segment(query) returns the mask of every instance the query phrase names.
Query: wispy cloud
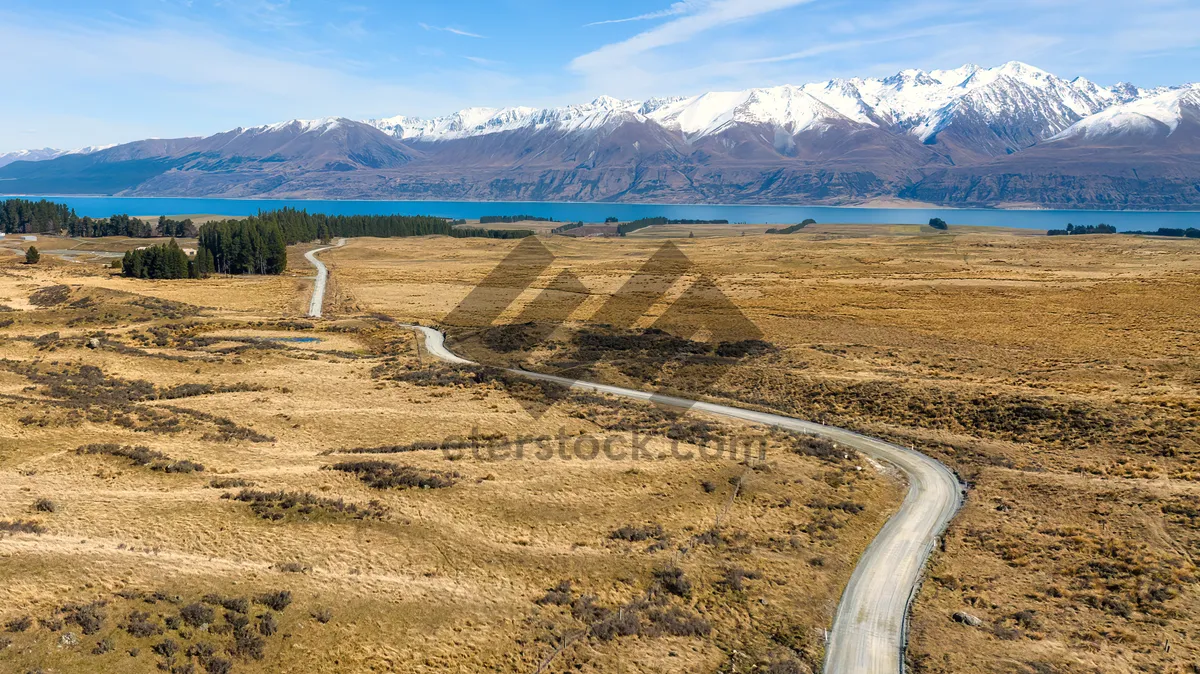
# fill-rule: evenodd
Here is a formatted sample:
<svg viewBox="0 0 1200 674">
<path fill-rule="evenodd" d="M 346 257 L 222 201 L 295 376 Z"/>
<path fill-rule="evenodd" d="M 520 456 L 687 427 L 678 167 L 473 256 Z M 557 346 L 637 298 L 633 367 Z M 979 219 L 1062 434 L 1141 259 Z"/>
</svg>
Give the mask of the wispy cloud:
<svg viewBox="0 0 1200 674">
<path fill-rule="evenodd" d="M 570 64 L 573 69 L 584 74 L 597 70 L 618 67 L 644 53 L 655 49 L 685 42 L 711 29 L 790 7 L 808 3 L 813 0 L 715 0 L 690 13 L 622 41 L 604 46 L 594 51 L 575 58 Z"/>
<path fill-rule="evenodd" d="M 707 4 L 707 0 L 684 0 L 674 3 L 668 8 L 631 17 L 596 21 L 585 24 L 584 27 L 658 19 L 685 14 Z"/>
<path fill-rule="evenodd" d="M 478 65 L 485 66 L 496 66 L 503 65 L 504 62 L 476 56 L 471 56 L 467 55 L 462 57 Z"/>
<path fill-rule="evenodd" d="M 417 24 L 423 29 L 427 31 L 437 31 L 446 32 L 457 35 L 467 37 L 483 39 L 486 37 L 485 36 L 449 26 L 442 27 L 434 26 L 422 22 Z"/>
</svg>

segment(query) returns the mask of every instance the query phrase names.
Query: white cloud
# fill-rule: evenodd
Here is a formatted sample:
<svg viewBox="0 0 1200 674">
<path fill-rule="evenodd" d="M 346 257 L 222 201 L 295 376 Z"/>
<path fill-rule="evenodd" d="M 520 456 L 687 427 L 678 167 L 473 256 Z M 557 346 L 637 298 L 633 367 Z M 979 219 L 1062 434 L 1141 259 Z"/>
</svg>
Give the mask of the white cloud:
<svg viewBox="0 0 1200 674">
<path fill-rule="evenodd" d="M 658 19 L 688 13 L 707 4 L 707 0 L 684 0 L 674 3 L 666 9 L 647 13 L 631 17 L 596 21 L 585 24 L 584 27 Z"/>
<path fill-rule="evenodd" d="M 690 42 L 694 38 L 714 29 L 722 28 L 772 12 L 808 3 L 813 0 L 713 0 L 696 7 L 693 11 L 622 41 L 606 45 L 589 53 L 574 58 L 570 63 L 571 70 L 583 76 L 592 87 L 623 86 L 645 86 L 658 79 L 650 70 L 654 65 L 646 63 L 646 54 L 662 48 Z"/>
<path fill-rule="evenodd" d="M 26 104 L 0 106 L 0 147 L 5 151 L 34 146 L 72 147 L 130 141 L 143 138 L 206 135 L 231 128 L 291 119 L 336 116 L 366 118 L 399 114 L 438 114 L 511 93 L 520 86 L 518 79 L 466 66 L 412 71 L 399 70 L 394 78 L 385 73 L 366 76 L 351 62 L 318 55 L 291 53 L 230 40 L 198 24 L 157 27 L 135 24 L 90 22 L 85 27 L 45 21 L 0 12 L 0 77 L 23 95 Z M 63 96 L 75 101 L 106 101 L 102 106 L 88 103 L 62 105 Z"/>
<path fill-rule="evenodd" d="M 462 58 L 481 66 L 487 66 L 487 67 L 503 65 L 504 62 L 476 56 L 471 56 L 467 55 Z"/>
<path fill-rule="evenodd" d="M 427 31 L 439 31 L 451 33 L 456 35 L 474 38 L 484 39 L 485 36 L 448 26 L 444 27 L 434 26 L 422 22 L 417 24 L 423 29 Z"/>
</svg>

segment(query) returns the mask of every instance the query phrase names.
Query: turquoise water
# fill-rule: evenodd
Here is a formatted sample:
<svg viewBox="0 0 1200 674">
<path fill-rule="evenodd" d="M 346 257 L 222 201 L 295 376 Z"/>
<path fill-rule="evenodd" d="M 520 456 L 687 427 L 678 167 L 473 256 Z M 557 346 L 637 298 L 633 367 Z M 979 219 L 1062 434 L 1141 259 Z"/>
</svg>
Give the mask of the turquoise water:
<svg viewBox="0 0 1200 674">
<path fill-rule="evenodd" d="M 1122 230 L 1155 230 L 1161 227 L 1183 228 L 1200 226 L 1200 212 L 948 209 L 906 209 L 800 206 L 612 204 L 606 203 L 420 201 L 287 200 L 179 198 L 65 197 L 44 197 L 71 206 L 80 216 L 103 217 L 118 213 L 144 216 L 190 214 L 252 215 L 259 211 L 288 207 L 303 208 L 310 212 L 343 215 L 388 214 L 441 216 L 451 218 L 475 219 L 484 215 L 533 215 L 565 222 L 599 222 L 610 216 L 626 221 L 647 217 L 662 216 L 674 219 L 726 219 L 734 223 L 789 224 L 812 218 L 821 223 L 909 224 L 926 223 L 931 217 L 939 217 L 951 224 L 997 226 L 1038 229 L 1064 228 L 1068 222 L 1078 225 L 1111 224 Z"/>
</svg>

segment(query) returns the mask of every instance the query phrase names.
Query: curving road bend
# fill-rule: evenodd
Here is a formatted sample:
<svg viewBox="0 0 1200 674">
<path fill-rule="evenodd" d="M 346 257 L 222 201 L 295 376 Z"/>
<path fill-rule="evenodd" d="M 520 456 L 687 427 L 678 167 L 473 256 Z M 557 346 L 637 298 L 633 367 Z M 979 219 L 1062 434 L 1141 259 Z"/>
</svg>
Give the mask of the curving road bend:
<svg viewBox="0 0 1200 674">
<path fill-rule="evenodd" d="M 318 318 L 322 317 L 323 305 L 328 276 L 328 271 L 325 265 L 316 258 L 316 254 L 344 245 L 346 241 L 343 237 L 335 245 L 319 248 L 305 253 L 305 258 L 317 269 L 317 275 L 314 282 L 313 291 L 307 316 L 313 318 Z"/>
<path fill-rule="evenodd" d="M 916 451 L 844 429 L 813 423 L 790 417 L 712 403 L 691 401 L 637 390 L 521 370 L 507 370 L 513 374 L 558 383 L 574 389 L 606 393 L 632 399 L 687 407 L 698 411 L 825 437 L 850 447 L 871 458 L 897 467 L 906 477 L 910 486 L 903 502 L 861 556 L 839 602 L 826 645 L 825 674 L 901 674 L 904 670 L 908 610 L 922 579 L 923 569 L 939 538 L 961 505 L 963 492 L 957 477 L 945 465 Z M 427 326 L 408 325 L 424 335 L 426 351 L 437 359 L 456 364 L 475 364 L 448 351 L 443 333 Z"/>
<path fill-rule="evenodd" d="M 955 475 L 943 464 L 915 451 L 840 428 L 822 425 L 789 417 L 705 402 L 697 402 L 609 385 L 593 383 L 522 370 L 509 370 L 513 374 L 557 383 L 579 390 L 601 392 L 637 400 L 657 402 L 789 430 L 823 436 L 872 458 L 896 466 L 909 480 L 909 489 L 902 504 L 862 555 L 842 595 L 829 635 L 824 666 L 824 674 L 897 674 L 902 672 L 908 608 L 921 580 L 923 568 L 940 536 L 961 505 L 961 488 Z M 426 351 L 440 360 L 460 364 L 473 364 L 446 349 L 444 335 L 434 328 L 413 325 L 424 335 Z"/>
</svg>

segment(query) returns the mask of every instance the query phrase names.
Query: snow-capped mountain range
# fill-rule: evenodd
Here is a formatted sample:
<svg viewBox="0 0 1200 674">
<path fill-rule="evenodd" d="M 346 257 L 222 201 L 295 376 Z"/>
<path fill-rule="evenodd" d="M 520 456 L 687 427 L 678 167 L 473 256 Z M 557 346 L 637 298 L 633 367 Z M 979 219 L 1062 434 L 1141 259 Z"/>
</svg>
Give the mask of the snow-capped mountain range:
<svg viewBox="0 0 1200 674">
<path fill-rule="evenodd" d="M 624 121 L 654 122 L 691 140 L 717 134 L 734 124 L 771 125 L 795 134 L 843 122 L 883 128 L 898 128 L 925 142 L 962 116 L 975 115 L 989 121 L 1003 121 L 1021 113 L 1042 119 L 1044 139 L 1063 132 L 1085 118 L 1119 105 L 1173 93 L 1171 89 L 1144 90 L 1126 83 L 1104 88 L 1080 77 L 1069 81 L 1023 63 L 1011 62 L 991 69 L 970 65 L 951 70 L 906 70 L 884 79 L 836 79 L 823 82 L 639 101 L 600 97 L 590 103 L 554 108 L 469 108 L 447 116 L 428 119 L 404 116 L 370 120 L 365 122 L 402 140 L 424 142 L 455 140 L 526 129 L 589 130 Z"/>
<path fill-rule="evenodd" d="M 1082 78 L 1068 80 L 1023 63 L 1011 62 L 991 69 L 971 65 L 949 70 L 905 70 L 884 79 L 857 78 L 678 97 L 626 100 L 602 96 L 589 103 L 552 108 L 471 108 L 433 119 L 399 116 L 362 122 L 341 118 L 290 121 L 223 132 L 210 137 L 139 141 L 93 152 L 41 150 L 22 154 L 0 170 L 4 190 L 31 193 L 115 193 L 146 196 L 313 197 L 421 199 L 610 200 L 844 204 L 893 197 L 947 204 L 1138 208 L 1194 208 L 1200 201 L 1200 85 L 1144 89 L 1125 83 L 1104 87 Z"/>
</svg>

